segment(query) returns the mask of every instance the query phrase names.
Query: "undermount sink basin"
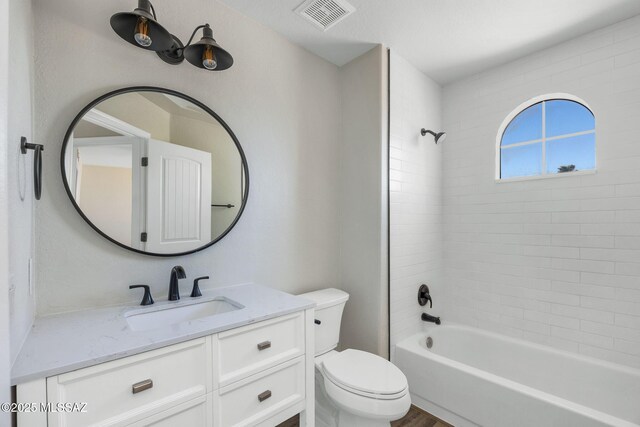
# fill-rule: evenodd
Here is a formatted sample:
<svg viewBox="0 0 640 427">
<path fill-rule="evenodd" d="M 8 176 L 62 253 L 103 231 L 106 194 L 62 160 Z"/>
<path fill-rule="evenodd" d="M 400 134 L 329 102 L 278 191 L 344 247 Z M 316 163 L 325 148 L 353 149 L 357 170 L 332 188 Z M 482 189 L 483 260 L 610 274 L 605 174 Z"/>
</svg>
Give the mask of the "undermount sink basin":
<svg viewBox="0 0 640 427">
<path fill-rule="evenodd" d="M 155 329 L 185 322 L 193 321 L 245 308 L 240 304 L 235 302 L 224 297 L 215 297 L 217 298 L 202 301 L 198 301 L 185 304 L 167 302 L 164 306 L 145 309 L 139 309 L 125 313 L 125 317 L 131 330 L 136 331 Z"/>
</svg>

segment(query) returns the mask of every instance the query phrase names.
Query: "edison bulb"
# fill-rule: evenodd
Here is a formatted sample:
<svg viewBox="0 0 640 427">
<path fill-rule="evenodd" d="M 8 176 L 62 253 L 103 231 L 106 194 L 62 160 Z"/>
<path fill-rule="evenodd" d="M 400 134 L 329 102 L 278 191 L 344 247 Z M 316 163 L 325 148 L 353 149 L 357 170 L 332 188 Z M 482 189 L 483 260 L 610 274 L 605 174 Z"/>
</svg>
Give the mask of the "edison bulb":
<svg viewBox="0 0 640 427">
<path fill-rule="evenodd" d="M 136 24 L 134 38 L 139 45 L 143 47 L 148 47 L 152 44 L 152 40 L 148 33 L 149 28 L 147 19 L 143 17 L 139 17 Z"/>
<path fill-rule="evenodd" d="M 212 46 L 206 46 L 203 52 L 202 59 L 202 63 L 205 69 L 209 70 L 213 70 L 217 67 L 217 63 L 214 52 Z"/>
</svg>

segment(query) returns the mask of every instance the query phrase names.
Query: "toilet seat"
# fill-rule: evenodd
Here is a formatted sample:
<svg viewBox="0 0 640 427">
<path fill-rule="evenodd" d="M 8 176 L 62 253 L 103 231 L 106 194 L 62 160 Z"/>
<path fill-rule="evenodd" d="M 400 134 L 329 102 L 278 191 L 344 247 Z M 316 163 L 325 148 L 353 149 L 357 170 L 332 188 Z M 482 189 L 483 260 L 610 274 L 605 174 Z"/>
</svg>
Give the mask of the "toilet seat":
<svg viewBox="0 0 640 427">
<path fill-rule="evenodd" d="M 347 349 L 330 357 L 323 361 L 322 367 L 325 378 L 338 387 L 346 391 L 369 399 L 388 400 L 398 399 L 407 394 L 408 385 L 406 377 L 397 367 L 387 360 L 371 353 L 352 349 Z"/>
<path fill-rule="evenodd" d="M 347 390 L 336 384 L 323 373 L 324 380 L 323 383 L 324 391 L 331 402 L 342 411 L 367 420 L 383 420 L 387 422 L 398 419 L 404 416 L 410 408 L 411 402 L 411 398 L 407 388 L 403 393 L 393 398 L 387 397 L 386 399 L 366 397 Z"/>
</svg>

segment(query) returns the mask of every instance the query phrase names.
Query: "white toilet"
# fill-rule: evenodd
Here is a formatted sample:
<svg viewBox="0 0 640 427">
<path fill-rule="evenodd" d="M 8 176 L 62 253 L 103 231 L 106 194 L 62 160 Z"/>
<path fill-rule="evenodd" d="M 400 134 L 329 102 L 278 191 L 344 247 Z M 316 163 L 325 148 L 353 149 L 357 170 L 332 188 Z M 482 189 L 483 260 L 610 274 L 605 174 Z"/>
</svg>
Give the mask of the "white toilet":
<svg viewBox="0 0 640 427">
<path fill-rule="evenodd" d="M 349 349 L 339 352 L 335 350 L 338 344 L 342 314 L 349 295 L 341 290 L 331 288 L 299 295 L 302 297 L 316 302 L 315 317 L 316 321 L 315 336 L 315 379 L 316 407 L 315 418 L 317 427 L 389 427 L 391 421 L 401 418 L 408 412 L 411 404 L 406 376 L 398 368 L 384 358 L 364 351 Z"/>
</svg>

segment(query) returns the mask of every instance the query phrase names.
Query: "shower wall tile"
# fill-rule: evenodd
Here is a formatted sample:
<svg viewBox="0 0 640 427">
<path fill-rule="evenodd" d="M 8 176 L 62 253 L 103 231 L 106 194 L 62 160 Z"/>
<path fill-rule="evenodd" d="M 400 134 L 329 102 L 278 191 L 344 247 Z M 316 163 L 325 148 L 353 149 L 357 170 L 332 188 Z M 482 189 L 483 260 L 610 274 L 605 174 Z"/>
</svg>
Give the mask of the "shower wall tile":
<svg viewBox="0 0 640 427">
<path fill-rule="evenodd" d="M 442 275 L 442 204 L 441 200 L 442 180 L 441 159 L 442 147 L 435 144 L 432 136 L 420 136 L 421 128 L 441 130 L 441 87 L 393 52 L 391 56 L 390 143 L 390 298 L 390 331 L 393 357 L 393 346 L 402 339 L 419 331 L 421 327 L 420 315 L 424 309 L 417 304 L 417 292 L 420 284 L 428 283 L 434 300 L 434 308 L 426 310 L 436 315 L 442 314 L 444 306 Z"/>
<path fill-rule="evenodd" d="M 443 127 L 448 133 L 442 155 L 443 280 L 438 282 L 436 301 L 440 308 L 444 292 L 446 301 L 443 319 L 503 333 L 557 348 L 640 368 L 640 120 L 640 15 L 443 88 Z M 506 116 L 521 103 L 535 96 L 560 92 L 570 93 L 584 99 L 596 115 L 597 174 L 503 183 L 495 182 L 496 143 L 498 128 Z M 398 145 L 398 150 L 406 159 L 418 158 Z M 406 307 L 398 302 L 396 311 Z"/>
</svg>

